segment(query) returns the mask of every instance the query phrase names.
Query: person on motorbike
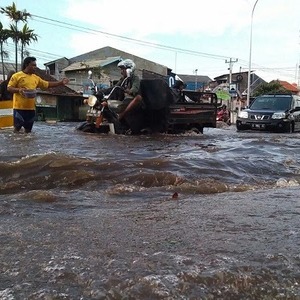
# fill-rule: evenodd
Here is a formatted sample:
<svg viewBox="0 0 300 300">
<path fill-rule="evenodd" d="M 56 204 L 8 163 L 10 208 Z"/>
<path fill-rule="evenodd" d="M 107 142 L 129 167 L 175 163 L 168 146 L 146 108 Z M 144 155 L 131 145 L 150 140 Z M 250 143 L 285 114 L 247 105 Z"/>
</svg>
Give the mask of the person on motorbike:
<svg viewBox="0 0 300 300">
<path fill-rule="evenodd" d="M 113 88 L 118 87 L 122 88 L 124 94 L 123 97 L 122 104 L 119 105 L 118 110 L 119 110 L 118 115 L 118 120 L 120 124 L 117 123 L 115 119 L 114 120 L 115 127 L 129 129 L 133 129 L 126 123 L 126 117 L 135 111 L 142 107 L 143 103 L 141 94 L 140 93 L 140 80 L 139 76 L 134 73 L 136 66 L 134 62 L 130 59 L 126 59 L 119 62 L 117 66 L 120 68 L 121 76 L 120 80 L 116 84 Z M 104 117 L 111 119 L 112 117 L 107 110 L 104 113 Z M 102 104 L 104 106 L 109 106 L 105 100 Z"/>
<path fill-rule="evenodd" d="M 230 120 L 230 115 L 228 109 L 227 111 L 227 107 L 224 103 L 217 114 L 217 119 L 220 121 L 224 121 L 222 122 L 228 123 Z"/>
<path fill-rule="evenodd" d="M 181 80 L 180 79 L 176 79 L 175 84 L 174 84 L 172 89 L 175 94 L 175 95 L 177 102 L 194 102 L 193 100 L 188 97 L 188 96 L 184 94 L 183 90 L 186 88 L 186 84 Z"/>
<path fill-rule="evenodd" d="M 185 86 L 184 82 L 178 79 L 175 82 L 175 83 L 172 88 L 173 91 L 175 95 L 177 102 L 185 102 L 184 96 L 183 92 L 182 92 L 185 87 Z"/>
</svg>

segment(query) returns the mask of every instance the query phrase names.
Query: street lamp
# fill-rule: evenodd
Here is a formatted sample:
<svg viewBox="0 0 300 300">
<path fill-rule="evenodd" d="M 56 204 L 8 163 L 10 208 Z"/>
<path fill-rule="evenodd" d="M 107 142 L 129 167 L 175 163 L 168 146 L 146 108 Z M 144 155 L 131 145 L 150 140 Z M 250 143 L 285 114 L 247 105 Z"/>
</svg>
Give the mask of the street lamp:
<svg viewBox="0 0 300 300">
<path fill-rule="evenodd" d="M 251 84 L 251 68 L 252 50 L 252 33 L 253 17 L 255 8 L 258 1 L 259 0 L 256 0 L 252 10 L 251 19 L 250 36 L 250 40 L 249 57 L 249 64 L 248 75 L 247 92 L 247 106 L 249 106 L 250 102 L 250 96 L 251 90 L 250 92 Z"/>
</svg>

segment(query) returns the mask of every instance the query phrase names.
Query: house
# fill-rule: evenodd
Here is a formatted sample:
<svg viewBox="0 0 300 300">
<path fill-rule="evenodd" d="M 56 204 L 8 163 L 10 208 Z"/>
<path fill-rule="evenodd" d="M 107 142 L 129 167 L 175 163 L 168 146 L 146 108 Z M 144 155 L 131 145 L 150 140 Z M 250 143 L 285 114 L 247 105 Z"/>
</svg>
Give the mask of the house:
<svg viewBox="0 0 300 300">
<path fill-rule="evenodd" d="M 52 120 L 59 121 L 77 121 L 82 120 L 82 115 L 80 107 L 82 106 L 83 100 L 83 96 L 75 92 L 67 86 L 59 86 L 57 87 L 53 87 L 43 91 L 39 90 L 36 97 L 36 114 L 37 120 L 46 121 Z M 37 68 L 35 73 L 43 79 L 47 81 L 55 81 L 56 79 L 48 74 L 46 71 Z"/>
<path fill-rule="evenodd" d="M 68 66 L 69 66 L 70 62 L 66 57 L 64 57 L 59 59 L 46 63 L 48 64 L 45 64 L 47 74 L 52 76 L 58 80 L 61 76 L 61 70 Z"/>
<path fill-rule="evenodd" d="M 196 90 L 204 91 L 209 85 L 209 83 L 213 80 L 207 76 L 201 75 L 191 75 L 177 74 L 178 76 L 186 85 L 185 89 L 189 90 L 198 91 Z"/>
<path fill-rule="evenodd" d="M 224 74 L 214 78 L 214 83 L 212 83 L 212 88 L 214 88 L 221 84 L 227 84 L 232 89 L 234 89 L 233 94 L 244 95 L 246 95 L 248 91 L 248 71 L 246 72 L 231 73 L 231 83 L 230 80 L 230 74 Z M 264 80 L 253 72 L 252 71 L 250 79 L 251 93 L 252 94 L 255 90 L 255 89 L 259 87 L 261 84 L 266 83 Z"/>
<path fill-rule="evenodd" d="M 277 81 L 280 85 L 293 94 L 298 95 L 299 95 L 299 91 L 300 92 L 297 86 L 297 84 L 291 84 L 286 81 L 279 80 L 275 80 L 276 83 Z"/>
<path fill-rule="evenodd" d="M 50 73 L 50 75 L 55 76 L 58 80 L 58 77 L 65 76 L 70 79 L 69 87 L 75 91 L 82 91 L 83 88 L 91 84 L 88 78 L 88 71 L 93 71 L 93 79 L 100 87 L 105 87 L 119 80 L 120 76 L 120 71 L 117 67 L 117 64 L 123 59 L 132 59 L 136 65 L 136 74 L 142 78 L 143 72 L 144 69 L 167 77 L 171 70 L 167 67 L 123 51 L 118 49 L 107 46 L 69 59 L 64 58 L 44 64 L 46 68 Z"/>
</svg>

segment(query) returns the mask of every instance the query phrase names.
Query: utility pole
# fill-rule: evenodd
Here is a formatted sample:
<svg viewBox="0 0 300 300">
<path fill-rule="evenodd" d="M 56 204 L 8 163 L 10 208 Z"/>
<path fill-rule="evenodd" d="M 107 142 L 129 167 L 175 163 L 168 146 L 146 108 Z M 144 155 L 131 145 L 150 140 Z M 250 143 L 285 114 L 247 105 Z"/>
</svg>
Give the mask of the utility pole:
<svg viewBox="0 0 300 300">
<path fill-rule="evenodd" d="M 300 47 L 299 50 L 299 60 L 297 65 L 296 66 L 296 79 L 297 87 L 299 90 L 300 86 Z M 300 29 L 299 31 L 299 46 L 300 44 Z"/>
<path fill-rule="evenodd" d="M 298 90 L 300 87 L 300 65 L 298 65 L 298 83 L 297 81 L 298 85 Z"/>
<path fill-rule="evenodd" d="M 228 67 L 229 71 L 229 84 L 233 83 L 232 82 L 232 72 L 233 64 L 239 60 L 237 59 L 233 60 L 231 57 L 229 61 L 227 60 L 226 59 L 225 63 L 229 63 L 229 69 Z"/>
<path fill-rule="evenodd" d="M 197 89 L 197 75 L 198 69 L 196 69 L 194 70 L 195 74 L 195 92 Z"/>
<path fill-rule="evenodd" d="M 247 107 L 248 107 L 250 103 L 251 87 L 251 76 L 252 52 L 252 34 L 253 28 L 252 30 L 253 24 L 253 17 L 256 5 L 258 1 L 259 0 L 256 0 L 253 6 L 251 16 L 250 34 L 250 38 L 249 55 L 249 64 L 248 71 L 247 88 Z"/>
<path fill-rule="evenodd" d="M 232 82 L 232 74 L 233 64 L 238 61 L 238 59 L 234 59 L 234 61 L 231 57 L 228 62 L 228 60 L 225 60 L 225 63 L 229 63 L 229 92 L 231 97 L 230 100 L 230 108 L 229 106 L 230 112 L 230 118 L 231 124 L 235 123 L 234 116 L 234 112 L 233 101 L 232 94 L 230 92 L 230 86 Z"/>
</svg>

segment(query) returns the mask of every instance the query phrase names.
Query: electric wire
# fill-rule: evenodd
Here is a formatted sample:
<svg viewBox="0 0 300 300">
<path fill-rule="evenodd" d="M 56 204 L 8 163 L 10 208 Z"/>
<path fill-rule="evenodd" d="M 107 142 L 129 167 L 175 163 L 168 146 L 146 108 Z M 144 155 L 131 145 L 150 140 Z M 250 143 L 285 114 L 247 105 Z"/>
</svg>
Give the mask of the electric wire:
<svg viewBox="0 0 300 300">
<path fill-rule="evenodd" d="M 172 51 L 185 54 L 213 59 L 224 60 L 228 58 L 229 56 L 220 55 L 202 52 L 197 51 L 188 49 L 175 47 L 141 40 L 107 32 L 100 30 L 93 29 L 86 27 L 57 20 L 33 14 L 31 14 L 33 21 L 44 23 L 49 25 L 76 31 L 94 35 L 101 34 L 112 38 L 119 39 L 129 42 L 153 48 L 165 50 Z M 294 73 L 295 68 L 291 67 L 283 68 L 269 68 L 257 65 L 253 63 L 253 69 L 259 70 L 263 72 L 275 72 L 281 74 L 285 76 L 294 77 L 293 73 Z M 27 47 L 26 49 L 34 53 L 37 58 L 44 60 L 49 59 L 54 60 L 65 56 L 62 55 L 54 54 L 49 52 L 41 51 L 34 48 Z M 242 59 L 238 59 L 239 63 L 247 68 L 248 61 Z M 9 48 L 11 47 L 9 44 Z"/>
</svg>

